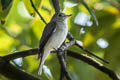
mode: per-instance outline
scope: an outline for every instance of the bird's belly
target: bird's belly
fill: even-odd
[[[56,49],[60,47],[63,42],[64,42],[68,32],[68,29],[66,28],[62,29],[60,29],[55,31],[48,42],[49,43],[49,47],[50,46],[54,49],[55,48]]]

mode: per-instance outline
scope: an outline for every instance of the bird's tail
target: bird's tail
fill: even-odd
[[[42,68],[46,59],[50,52],[50,50],[44,50],[44,51],[41,56],[40,65],[39,66],[38,75],[41,75],[42,73]]]

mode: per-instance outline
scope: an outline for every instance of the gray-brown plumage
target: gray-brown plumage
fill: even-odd
[[[58,49],[65,40],[66,37],[68,32],[67,22],[67,18],[72,15],[66,15],[63,13],[56,13],[52,18],[50,22],[51,23],[48,23],[44,29],[40,42],[39,48],[38,59],[41,58],[40,63],[39,72],[37,73],[41,75],[42,73],[42,68],[46,59],[49,54],[51,50],[56,49]]]

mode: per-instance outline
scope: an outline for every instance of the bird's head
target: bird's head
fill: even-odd
[[[71,15],[67,15],[63,13],[57,13],[53,16],[53,20],[56,21],[64,21],[68,19],[68,17],[73,16],[70,14]]]

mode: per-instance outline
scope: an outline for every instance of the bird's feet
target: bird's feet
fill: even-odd
[[[57,51],[61,52],[65,51],[61,48],[58,48]]]
[[[54,48],[53,47],[54,50],[60,52],[65,51],[61,48],[56,48],[58,49]]]

